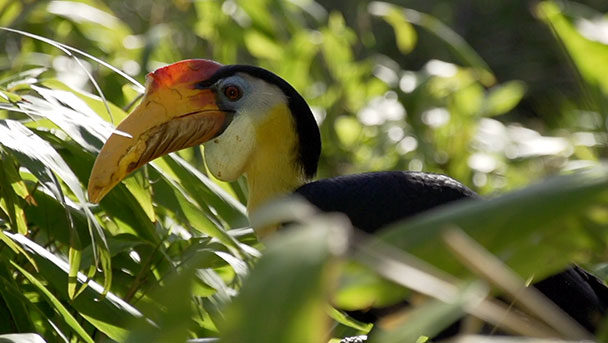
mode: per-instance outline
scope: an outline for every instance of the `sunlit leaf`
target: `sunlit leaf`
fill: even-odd
[[[387,12],[383,17],[393,28],[395,32],[397,46],[402,53],[406,54],[410,52],[415,47],[417,39],[417,35],[413,27],[400,12],[395,7]]]
[[[27,224],[24,211],[22,207],[24,200],[28,198],[29,194],[25,185],[19,176],[14,160],[0,150],[0,206],[8,215],[12,226],[14,230],[22,234],[27,234]]]
[[[186,221],[195,229],[210,236],[218,239],[227,246],[240,250],[238,242],[232,237],[226,233],[220,225],[212,220],[212,214],[204,212],[192,199],[183,188],[174,181],[162,175],[162,169],[157,169],[151,174],[156,178],[163,178],[163,180],[158,182],[154,185],[156,201],[172,211]]]
[[[22,99],[19,95],[12,92],[7,91],[0,89],[0,102],[9,102],[14,103],[19,101]]]
[[[520,81],[511,81],[492,88],[489,93],[484,103],[483,113],[488,116],[500,115],[508,112],[514,108],[521,100],[525,93],[526,89],[525,84]]]
[[[81,186],[77,178],[61,157],[48,142],[44,141],[24,126],[18,122],[10,120],[4,120],[0,122],[0,143],[12,152],[20,163],[27,168],[51,191],[58,200],[63,201],[64,196],[62,190],[55,177],[55,173],[63,180],[77,198],[99,238],[104,242],[105,238],[101,227],[89,209]]]
[[[83,274],[79,272],[78,277],[79,283],[88,282],[88,287],[77,296],[71,303],[74,309],[90,323],[116,341],[124,341],[128,332],[127,325],[142,320],[142,316],[139,311],[109,291],[103,296],[105,291],[103,287],[95,282],[90,280]],[[39,285],[50,295],[53,302],[58,302],[58,298],[68,301],[67,280],[69,269],[69,265],[34,242],[21,235],[7,233],[10,238],[21,245],[30,252],[37,263],[41,274],[49,282],[50,286]],[[66,318],[71,320],[72,316],[67,310]],[[40,283],[37,278],[33,277],[32,282]],[[60,302],[56,305],[65,308]],[[51,285],[55,292],[49,291]],[[77,320],[74,327],[78,328]],[[20,267],[13,264],[16,269]]]
[[[364,310],[373,307],[380,307],[392,305],[404,299],[409,292],[402,287],[380,277],[368,270],[363,270],[359,265],[349,265],[341,279],[339,287],[332,299],[334,305],[343,310]]]
[[[3,343],[44,343],[46,342],[42,337],[37,334],[29,333],[22,334],[8,334],[0,335],[0,342]]]
[[[261,58],[266,58],[274,60],[281,60],[283,53],[283,49],[269,38],[258,32],[251,31],[246,34],[244,38],[245,43],[249,51],[255,56]]]
[[[190,195],[201,205],[213,207],[224,221],[225,219],[232,228],[246,226],[248,221],[245,206],[240,203],[236,199],[214,183],[206,176],[175,154],[173,154],[162,160],[167,163],[167,167],[174,173],[182,185],[188,190]]]
[[[56,298],[50,290],[49,290],[33,275],[13,262],[10,263],[37,288],[47,299],[52,305],[57,312],[61,315],[63,319],[85,342],[92,343],[95,341],[91,338],[63,304]]]
[[[69,259],[68,259],[70,267],[68,277],[68,296],[72,299],[75,297],[76,293],[77,279],[77,275],[79,271],[81,258],[82,256],[82,252],[76,249],[70,248],[69,251]]]
[[[608,94],[608,80],[603,76],[608,74],[608,65],[604,63],[608,56],[608,45],[587,39],[581,35],[565,17],[556,3],[552,1],[543,1],[537,5],[536,10],[541,20],[550,25],[554,32],[561,41],[572,59],[578,70],[586,81],[592,84],[599,86],[603,90],[604,94]]]

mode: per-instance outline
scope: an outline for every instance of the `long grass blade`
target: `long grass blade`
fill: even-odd
[[[474,241],[461,230],[456,228],[451,228],[443,234],[443,241],[463,263],[476,273],[502,289],[513,299],[531,314],[542,320],[548,324],[566,339],[579,340],[591,340],[592,336],[583,328],[547,298],[539,291],[532,287],[527,287],[523,279],[509,269],[505,264]]]
[[[402,251],[371,237],[355,240],[354,244],[356,249],[354,255],[355,260],[369,267],[381,275],[401,285],[444,302],[450,303],[459,298],[460,291],[456,280],[424,262]],[[486,299],[486,294],[478,291],[467,296],[467,303],[463,306],[463,310],[480,319],[502,328],[510,332],[533,337],[560,337],[555,331],[543,324],[531,318],[524,318],[512,312],[504,305],[494,300]]]
[[[108,68],[133,84],[139,91],[143,93],[145,91],[145,87],[140,83],[130,76],[124,72],[108,63],[100,59],[85,52],[62,43],[60,43],[51,39],[27,32],[15,29],[0,26],[0,29],[3,30],[16,33],[44,42],[53,46],[59,49],[69,56],[72,56],[72,52],[79,54],[88,58]]]
[[[64,320],[85,342],[90,343],[94,343],[93,339],[89,336],[82,326],[80,325],[76,319],[60,301],[54,296],[50,290],[45,287],[41,281],[11,260],[11,265],[16,269],[45,296],[51,305],[60,313]]]

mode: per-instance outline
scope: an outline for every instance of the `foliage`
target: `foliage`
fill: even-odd
[[[498,6],[475,0],[470,6],[444,1],[412,3],[409,9],[386,2],[352,1],[142,1],[0,1],[0,42],[4,48],[0,58],[0,335],[1,342],[130,341],[171,341],[220,336],[226,341],[324,342],[331,338],[367,333],[371,326],[357,322],[331,307],[358,308],[422,294],[444,301],[422,300],[396,316],[392,330],[374,331],[369,338],[377,342],[395,342],[433,335],[466,313],[493,323],[500,310],[484,315],[470,309],[493,291],[446,248],[444,229],[458,226],[523,277],[538,279],[576,261],[607,277],[608,169],[602,162],[607,150],[608,90],[604,60],[608,59],[605,16],[591,7],[607,11],[605,4],[544,1],[523,6],[510,1]],[[139,99],[145,74],[164,64],[191,57],[211,58],[224,63],[252,63],[272,70],[290,82],[309,102],[321,127],[324,149],[319,173],[320,177],[371,170],[414,169],[448,174],[493,198],[485,202],[456,204],[387,228],[373,237],[363,237],[340,217],[312,214],[312,209],[298,203],[274,206],[266,220],[289,217],[302,226],[261,243],[254,237],[243,205],[247,192],[243,182],[222,183],[207,175],[200,147],[165,156],[131,175],[97,205],[90,204],[83,193],[96,154],[113,129]],[[526,43],[516,52],[539,59],[535,64],[503,50],[517,38]],[[535,29],[528,34],[497,32],[524,26]],[[510,330],[527,335],[542,335],[516,325]],[[545,182],[513,191],[550,175],[557,175]],[[458,13],[476,17],[468,22],[457,22]],[[476,34],[480,22],[492,28]],[[549,332],[563,338],[558,327]],[[497,42],[486,39],[508,35]]]

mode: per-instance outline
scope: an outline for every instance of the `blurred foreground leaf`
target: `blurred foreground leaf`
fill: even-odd
[[[235,300],[226,310],[226,316],[221,328],[222,342],[295,342],[321,342],[328,339],[329,329],[326,311],[328,291],[335,277],[337,256],[345,252],[348,239],[348,231],[342,218],[320,217],[320,220],[311,220],[302,227],[298,227],[279,233],[268,242],[268,248],[247,279]]]
[[[462,201],[429,211],[403,223],[394,224],[378,234],[381,239],[416,255],[450,273],[457,274],[463,270],[447,250],[442,245],[437,245],[440,233],[453,225],[462,229],[494,254],[505,261],[509,266],[522,275],[527,276],[533,275],[539,280],[589,252],[604,249],[608,238],[606,228],[608,224],[604,215],[593,220],[596,211],[605,212],[608,201],[608,166],[599,166],[589,170],[569,175],[557,176],[544,182],[485,201]]]

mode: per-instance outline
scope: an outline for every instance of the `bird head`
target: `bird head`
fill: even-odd
[[[208,60],[184,60],[159,69],[147,75],[146,90],[141,102],[119,125],[104,145],[95,162],[89,181],[89,199],[97,203],[117,184],[130,173],[153,159],[181,149],[203,144],[207,166],[210,172],[220,180],[231,181],[243,174],[247,175],[250,188],[250,202],[260,203],[275,193],[288,193],[313,176],[316,170],[321,146],[318,128],[308,105],[292,86],[280,77],[262,68],[243,65],[224,65]]]

